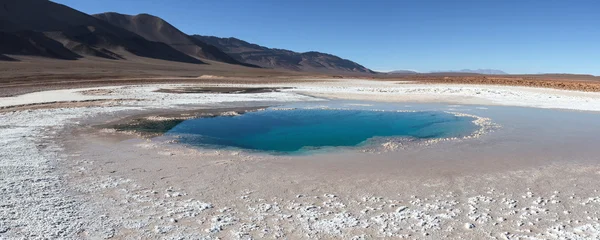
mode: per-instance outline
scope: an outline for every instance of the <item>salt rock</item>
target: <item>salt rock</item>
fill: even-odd
[[[472,223],[465,223],[464,225],[465,229],[471,229],[475,228],[475,225]]]
[[[396,212],[399,213],[404,211],[409,208],[406,206],[402,206],[398,208],[397,207]]]

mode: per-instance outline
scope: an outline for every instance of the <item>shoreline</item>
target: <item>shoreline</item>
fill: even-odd
[[[239,151],[201,150],[151,141],[132,140],[115,143],[107,142],[100,136],[86,134],[78,136],[65,143],[70,146],[68,151],[81,154],[69,162],[77,164],[71,167],[84,176],[71,181],[84,181],[88,194],[102,196],[106,199],[95,199],[94,205],[107,206],[115,202],[120,204],[109,208],[112,215],[138,219],[140,226],[133,226],[114,218],[106,221],[149,238],[182,234],[190,238],[206,236],[242,239],[246,236],[265,238],[321,238],[330,239],[341,236],[360,239],[364,237],[446,238],[587,237],[595,238],[600,232],[596,220],[596,183],[589,182],[597,177],[600,165],[574,161],[518,163],[514,160],[505,160],[517,165],[499,168],[491,158],[473,167],[473,156],[445,162],[449,151],[460,152],[475,146],[486,146],[493,135],[461,142],[446,142],[434,147],[415,148],[407,151],[381,154],[348,152],[309,156],[273,156],[261,154],[245,154]],[[564,176],[565,180],[549,183],[556,175]],[[119,152],[120,161],[115,162],[110,152]],[[474,224],[474,228],[465,228],[464,224]],[[500,160],[505,154],[494,156]],[[187,209],[182,213],[175,209]],[[590,230],[581,232],[582,227]],[[431,155],[433,149],[439,152]]]
[[[345,82],[269,84],[278,88],[294,86],[277,92],[234,94],[174,94],[153,92],[156,88],[190,86],[176,84],[143,86],[103,87],[92,96],[77,93],[98,88],[51,91],[0,99],[2,106],[42,103],[46,101],[98,101],[122,99],[115,104],[82,106],[64,104],[57,108],[23,109],[0,113],[1,126],[0,157],[5,160],[0,164],[2,194],[0,211],[8,217],[0,219],[0,236],[12,237],[95,238],[142,236],[149,238],[179,237],[274,238],[332,238],[339,236],[356,239],[376,237],[440,238],[537,237],[600,237],[600,227],[597,223],[600,194],[592,190],[600,188],[595,180],[600,169],[592,150],[576,155],[556,154],[561,142],[529,129],[536,124],[536,116],[530,116],[528,125],[514,130],[514,120],[505,115],[501,121],[509,121],[510,128],[497,135],[457,142],[451,141],[399,153],[333,155],[296,158],[262,155],[250,155],[234,151],[199,151],[128,138],[108,139],[80,132],[93,120],[102,121],[132,113],[199,108],[255,107],[301,101],[328,101],[300,94],[312,93],[343,97],[367,96],[371,100],[385,99],[400,102],[435,93],[443,102],[456,97],[468,102],[474,99],[493,101],[507,100],[508,104],[543,108],[555,106],[592,112],[566,112],[561,114],[586,114],[596,117],[595,111],[600,111],[600,94],[554,90],[479,86],[461,87],[450,85],[429,86],[409,83],[379,82],[354,80]],[[537,152],[530,152],[527,144],[512,152],[511,138],[524,130],[549,140],[548,145],[533,145]],[[475,166],[468,161],[480,158],[474,147],[490,156]],[[465,106],[475,116],[479,112],[493,115],[494,111]],[[449,112],[464,112],[460,106],[447,106]],[[587,145],[572,145],[572,151],[586,149]],[[211,84],[217,86],[238,87],[247,85]],[[526,134],[516,142],[528,143]],[[552,115],[556,110],[535,110]],[[557,174],[565,178],[561,181],[552,181]],[[345,159],[343,166],[335,159]]]

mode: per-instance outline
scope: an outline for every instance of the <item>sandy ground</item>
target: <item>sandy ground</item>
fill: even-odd
[[[397,80],[407,79],[408,80],[437,83],[454,84],[474,84],[522,86],[531,87],[538,87],[568,90],[576,90],[581,91],[596,92],[600,91],[600,77],[589,75],[555,74],[527,75],[475,75],[467,76],[455,75],[455,76],[440,74],[438,75],[432,74],[430,75],[423,75],[398,77]]]
[[[388,153],[358,152],[309,156],[300,159],[232,151],[201,150],[181,147],[167,142],[147,140],[99,130],[90,126],[136,114],[173,109],[262,106],[301,101],[323,101],[329,98],[400,102],[440,102],[458,104],[502,105],[592,111],[600,111],[600,94],[535,88],[480,85],[427,84],[333,79],[325,82],[279,83],[253,87],[292,88],[271,92],[236,94],[205,93],[201,94],[155,92],[159,89],[178,89],[189,85],[151,85],[55,90],[0,99],[0,105],[4,110],[0,115],[0,174],[0,238],[121,239],[271,239],[326,238],[365,239],[377,238],[438,239],[600,239],[600,205],[599,180],[600,168],[593,153],[575,154],[585,149],[575,147],[559,151],[560,141],[528,152],[532,139],[493,138],[494,134],[462,141],[442,142],[434,146],[392,150]],[[494,149],[489,144],[499,142],[504,153],[476,155],[479,150]],[[239,84],[206,84],[192,87],[245,87]],[[48,103],[59,104],[56,108],[33,108]],[[517,145],[523,145],[522,151],[506,152]],[[487,156],[487,160],[475,166],[472,162]],[[545,154],[543,148],[553,149],[557,154]],[[98,103],[82,106],[77,104],[90,101]],[[459,150],[467,155],[454,155]],[[457,162],[449,160],[461,156]],[[595,127],[587,132],[598,132]]]

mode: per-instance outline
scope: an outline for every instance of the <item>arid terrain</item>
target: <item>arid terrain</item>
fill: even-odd
[[[427,75],[422,75],[401,77],[396,79],[414,80],[426,82],[441,83],[476,84],[508,85],[513,86],[523,86],[548,88],[583,91],[596,92],[600,91],[600,77],[589,75],[561,74],[522,75],[492,75],[468,76],[452,75],[448,76],[435,74],[431,74]]]
[[[476,75],[470,74],[464,75],[458,74],[444,75],[434,74],[380,75],[373,74],[369,75],[337,75],[244,67],[218,62],[213,62],[209,65],[203,65],[185,64],[159,60],[143,59],[121,62],[97,59],[85,59],[74,61],[63,60],[59,61],[35,57],[21,57],[24,61],[16,62],[3,62],[0,66],[0,96],[8,96],[47,89],[150,83],[285,83],[309,81],[314,78],[331,79],[356,78],[391,81],[415,81],[425,83],[469,84],[502,85],[536,87],[593,92],[600,92],[600,76],[565,74],[529,75]]]
[[[594,142],[600,108],[600,93],[513,86],[434,83],[363,79],[287,77],[272,81],[238,78],[222,81],[213,76],[206,81],[202,79],[179,84],[136,80],[136,84],[120,86],[117,79],[103,84],[117,85],[78,89],[64,86],[62,90],[44,91],[0,99],[2,165],[0,236],[7,238],[118,239],[142,238],[155,239],[249,239],[253,238],[328,239],[342,238],[355,239],[385,238],[430,239],[448,238],[457,239],[489,238],[494,239],[593,239],[599,237],[597,177],[599,168]],[[441,110],[486,116],[480,119],[486,123],[472,138],[431,141],[425,144],[396,141],[387,142],[367,151],[349,150],[325,154],[291,157],[254,153],[237,150],[220,150],[185,147],[169,140],[111,130],[106,124],[141,119],[156,121],[175,116],[201,117],[205,114],[241,114],[246,109],[306,102],[324,108],[333,103],[332,99],[360,101],[349,105],[371,106],[376,101],[411,109],[422,103],[441,103]]]
[[[201,32],[185,32],[158,16],[142,13],[131,15],[114,12],[88,13],[48,0],[5,0],[0,3],[0,239],[434,239],[600,239],[600,149],[600,76],[569,74],[510,75],[500,70],[484,69],[423,73],[407,70],[376,72],[353,60],[392,62],[382,56],[350,60],[330,53],[314,51],[307,42],[293,46],[303,52],[264,46],[233,37],[214,37]],[[304,154],[284,154],[225,146],[191,144],[167,132],[187,120],[240,119],[256,112],[305,110],[342,110],[418,112],[429,117],[442,112],[449,120],[461,119],[468,132],[449,136],[429,132],[427,137],[375,135],[355,146],[331,146]],[[386,48],[384,56],[405,58],[405,51],[386,49],[401,46],[421,57],[430,54],[432,68],[444,58],[492,59],[503,42],[499,40],[491,47],[445,37],[424,37],[410,43],[409,34],[395,38],[392,45],[368,40],[350,47],[349,41],[384,32],[354,26],[373,17],[367,15],[360,21],[330,20],[331,10],[326,16],[279,19],[289,32],[294,32],[315,18],[328,34],[300,33],[303,39],[334,43],[338,53],[370,53],[378,48]],[[240,21],[228,12],[240,9],[228,7],[222,15],[232,19],[220,21],[200,15],[202,22],[188,22],[193,31],[204,31],[204,27]],[[236,26],[231,28],[258,35],[278,38],[282,31],[261,32]],[[486,56],[464,56],[459,47],[477,47]],[[275,22],[271,14],[300,12],[294,10],[270,12],[262,24]],[[425,51],[412,49],[414,44],[434,44]],[[236,123],[245,128],[229,131],[235,139],[248,126]],[[519,39],[505,44],[532,47]],[[444,56],[440,48],[448,47],[458,50]],[[353,38],[332,35],[345,29]],[[535,73],[534,67],[511,65]],[[303,24],[297,28],[286,26],[298,20]],[[165,16],[177,22],[178,12]],[[438,33],[416,26],[420,33]],[[441,25],[454,17],[432,22]],[[242,9],[254,15],[257,9]],[[593,56],[593,50],[585,49],[585,54]]]

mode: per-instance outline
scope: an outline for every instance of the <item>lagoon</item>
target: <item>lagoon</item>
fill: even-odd
[[[236,116],[222,116],[192,119],[184,121],[168,131],[165,135],[178,137],[180,142],[185,144],[203,147],[224,147],[273,152],[286,153],[302,152],[331,147],[350,147],[368,144],[370,140],[380,137],[396,137],[425,139],[467,136],[478,128],[472,122],[474,118],[458,116],[442,111],[411,111],[351,109],[278,109],[272,108],[263,111],[251,112]]]

